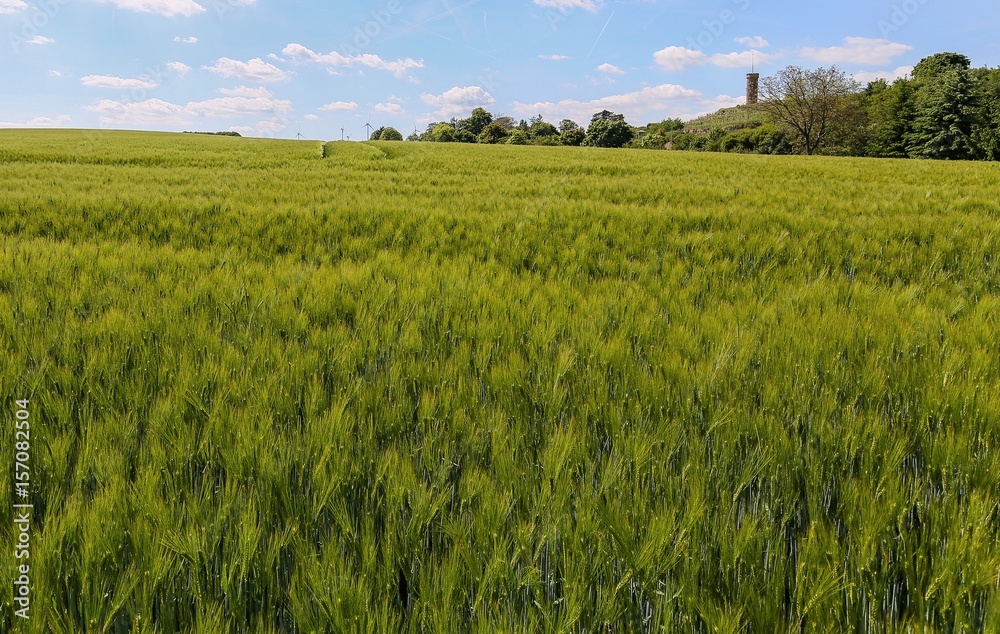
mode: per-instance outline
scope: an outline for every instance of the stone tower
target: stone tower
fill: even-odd
[[[753,105],[758,103],[759,97],[759,73],[749,73],[747,76],[746,101],[747,105]]]

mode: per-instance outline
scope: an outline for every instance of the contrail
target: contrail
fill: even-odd
[[[606,30],[614,16],[615,12],[613,11],[612,13],[591,49],[586,58],[589,59],[594,50],[602,38]]]

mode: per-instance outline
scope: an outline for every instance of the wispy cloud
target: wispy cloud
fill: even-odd
[[[313,63],[331,67],[350,67],[361,66],[378,70],[386,70],[401,78],[410,70],[424,67],[424,61],[410,58],[387,61],[374,54],[343,55],[335,51],[324,54],[317,53],[300,44],[290,43],[282,50],[283,54],[296,61],[307,63]]]
[[[289,75],[277,67],[264,61],[258,57],[245,62],[223,57],[216,61],[214,65],[201,67],[205,70],[219,74],[225,77],[235,77],[242,80],[264,83],[283,81],[288,79]]]
[[[114,76],[96,75],[89,75],[81,78],[81,84],[90,87],[122,89],[151,89],[155,88],[159,85],[157,81],[149,77],[145,76],[137,78],[123,78]]]

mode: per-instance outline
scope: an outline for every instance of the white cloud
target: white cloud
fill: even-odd
[[[198,42],[198,38],[194,37],[182,37],[178,36],[173,39],[174,42],[188,44],[194,44]]]
[[[277,119],[270,119],[258,122],[257,126],[259,131],[268,132],[277,132],[283,130],[288,127],[285,121]]]
[[[180,77],[184,77],[192,70],[190,66],[180,62],[168,62],[166,65],[168,69],[172,71],[177,73]]]
[[[721,53],[712,55],[707,61],[713,65],[720,68],[739,68],[748,69],[755,64],[759,66],[763,64],[768,64],[777,57],[755,50],[749,50],[747,51],[723,54]]]
[[[420,97],[426,104],[436,109],[437,114],[446,117],[457,116],[471,112],[474,108],[488,106],[495,103],[493,96],[479,86],[469,86],[461,88],[457,86],[439,95],[424,94]]]
[[[313,114],[306,114],[304,118],[308,120],[313,121],[320,120],[320,116]]]
[[[603,0],[533,0],[535,5],[542,7],[552,8],[564,11],[568,11],[579,8],[589,11],[595,12],[605,5]]]
[[[324,111],[350,111],[358,109],[358,104],[354,102],[337,101],[320,107],[319,110]]]
[[[61,127],[63,123],[67,123],[72,120],[70,115],[61,115],[54,117],[38,117],[31,120],[20,122],[0,122],[0,127],[7,128],[34,128],[57,127]]]
[[[102,0],[103,2],[112,4],[118,8],[128,10],[145,13],[154,13],[168,17],[179,16],[189,17],[203,13],[207,10],[201,5],[191,0]]]
[[[362,54],[345,56],[335,51],[325,54],[319,54],[299,44],[290,43],[281,52],[296,61],[318,64],[331,67],[347,67],[362,66],[378,70],[385,70],[391,72],[397,77],[403,78],[409,69],[424,68],[424,61],[409,58],[387,61],[374,54]]]
[[[0,0],[0,14],[14,13],[29,6],[21,0]]]
[[[274,96],[274,93],[263,87],[258,87],[254,88],[245,86],[241,86],[234,89],[220,88],[218,91],[219,93],[227,96],[249,98],[270,98]]]
[[[64,77],[63,73],[57,70],[50,70],[46,73],[49,77],[60,78]]]
[[[773,61],[777,56],[755,50],[727,53],[718,53],[710,56],[701,51],[675,46],[671,46],[654,53],[654,59],[661,68],[669,72],[679,72],[691,67],[709,64],[721,68],[749,68],[755,62],[759,64],[766,64]]]
[[[259,58],[255,58],[245,62],[222,57],[212,66],[202,66],[203,69],[219,74],[225,77],[235,77],[243,80],[263,83],[281,81],[289,78],[287,73]]]
[[[255,128],[248,126],[231,126],[227,131],[240,133],[242,135],[249,135],[255,133]]]
[[[377,112],[393,116],[400,116],[406,114],[404,109],[399,103],[382,103],[374,105],[374,110]]]
[[[37,35],[25,41],[28,44],[39,45],[43,45],[55,43],[55,40],[51,38],[39,35]]]
[[[770,43],[764,38],[760,36],[748,36],[746,37],[735,38],[735,41],[748,47],[757,49],[770,47]]]
[[[292,112],[293,106],[292,102],[287,100],[277,100],[267,97],[221,97],[203,101],[189,103],[184,107],[185,112],[194,116],[213,118],[242,116],[247,114],[266,113],[288,114]]]
[[[556,54],[547,55],[543,54],[538,56],[541,59],[552,61],[563,61],[573,59],[569,56]]]
[[[184,107],[155,98],[140,102],[120,102],[107,99],[99,101],[93,105],[85,108],[89,111],[99,113],[102,122],[108,124],[131,124],[140,123],[173,124],[182,123],[187,120],[186,113]]]
[[[897,57],[913,50],[912,46],[880,38],[850,37],[844,39],[844,45],[824,48],[808,47],[801,49],[800,56],[824,64],[852,64],[876,66],[888,65]]]
[[[145,76],[137,78],[123,78],[112,76],[88,75],[81,79],[82,85],[91,87],[125,89],[151,89],[155,88],[159,85],[157,81],[149,77]]]
[[[654,53],[654,60],[660,67],[669,72],[679,72],[691,67],[705,64],[707,60],[707,56],[704,52],[677,46],[670,46]]]
[[[99,113],[103,123],[116,125],[137,123],[178,124],[198,118],[229,118],[245,116],[276,115],[286,115],[293,111],[292,101],[274,99],[266,96],[252,97],[228,96],[179,105],[154,98],[140,102],[121,102],[110,100],[102,100],[86,108],[89,111]]]
[[[616,66],[609,63],[604,63],[597,67],[597,70],[602,73],[606,74],[623,75],[627,73]]]
[[[589,101],[565,100],[558,102],[541,102],[530,104],[514,102],[514,111],[521,116],[540,114],[553,120],[570,118],[582,124],[588,123],[592,115],[605,109],[624,114],[633,123],[643,123],[668,117],[679,117],[692,118],[698,115],[737,105],[743,102],[743,98],[721,95],[712,99],[705,98],[699,91],[673,84],[645,87],[638,91],[617,95],[612,95]]]
[[[904,78],[910,75],[915,67],[912,66],[901,66],[892,71],[860,72],[854,74],[853,78],[861,84],[867,84],[878,80],[883,79],[890,83],[898,79]]]

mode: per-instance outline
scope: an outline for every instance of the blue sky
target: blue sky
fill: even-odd
[[[1,126],[213,131],[234,130],[252,136],[340,138],[342,127],[354,139],[365,137],[364,124],[396,126],[404,135],[433,121],[466,116],[475,106],[523,119],[540,114],[553,123],[570,117],[585,125],[591,114],[606,108],[623,114],[636,125],[671,117],[688,118],[742,102],[751,56],[764,76],[790,64],[808,67],[836,65],[863,81],[904,76],[922,56],[950,50],[968,55],[976,66],[1000,66],[1000,3],[984,1],[900,0],[779,1],[775,0],[379,0],[371,2],[320,2],[308,0],[0,0]]]

